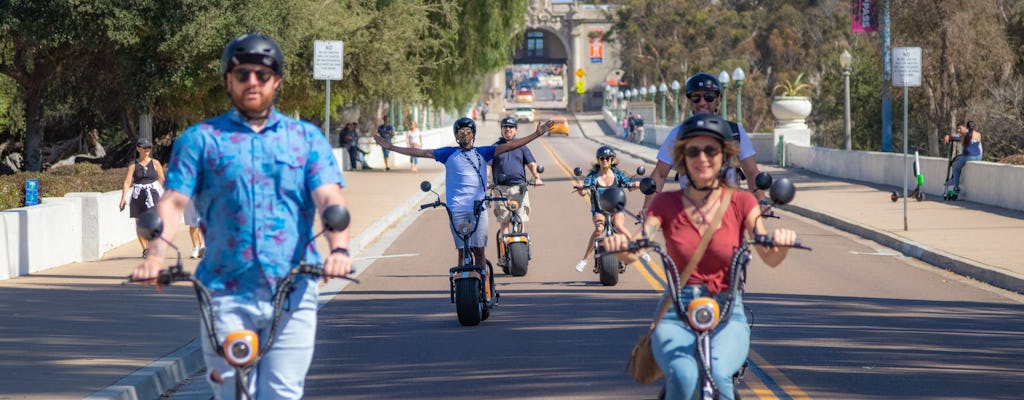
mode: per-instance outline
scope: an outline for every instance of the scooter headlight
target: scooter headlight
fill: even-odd
[[[231,332],[223,343],[223,350],[226,361],[230,364],[237,367],[242,367],[248,365],[254,361],[258,354],[258,337],[255,332],[247,330]]]
[[[715,328],[719,321],[719,304],[714,299],[707,297],[700,297],[691,301],[687,307],[687,315],[690,326],[697,332],[704,332],[709,331]]]
[[[508,209],[512,211],[518,210],[520,205],[518,201],[512,200],[508,200],[507,205]]]

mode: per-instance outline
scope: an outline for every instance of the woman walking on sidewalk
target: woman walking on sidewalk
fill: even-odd
[[[131,218],[136,219],[145,211],[155,206],[163,192],[164,176],[163,168],[159,161],[151,157],[152,143],[149,138],[140,138],[136,148],[138,156],[128,168],[123,186],[122,195],[119,208],[123,211],[128,201],[129,193],[131,197],[129,210]],[[143,249],[142,255],[144,259],[148,254],[149,242],[140,235],[136,235]]]

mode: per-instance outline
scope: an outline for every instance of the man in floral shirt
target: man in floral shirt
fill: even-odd
[[[228,332],[245,329],[257,332],[265,342],[274,309],[270,301],[278,282],[299,262],[322,263],[327,275],[342,276],[352,271],[348,251],[349,231],[326,233],[332,251],[323,259],[310,242],[315,214],[332,205],[346,205],[341,190],[345,183],[326,136],[314,125],[285,116],[272,107],[282,80],[284,58],[278,45],[267,36],[247,33],[231,41],[223,52],[221,70],[233,108],[226,113],[187,128],[174,144],[166,181],[167,192],[156,208],[165,224],[164,238],[173,239],[183,209],[191,198],[199,212],[208,250],[194,274],[211,291],[217,340],[221,343]],[[286,304],[274,347],[261,359],[252,387],[260,398],[297,399],[303,397],[303,382],[312,359],[317,321],[317,285],[314,279],[301,274]],[[234,398],[234,371],[206,340],[202,340],[209,380],[218,398]],[[159,245],[133,273],[133,280],[153,279],[164,266],[166,245]],[[200,338],[208,336],[203,327]]]

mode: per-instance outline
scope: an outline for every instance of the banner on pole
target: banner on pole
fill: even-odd
[[[590,40],[589,49],[590,60],[591,64],[599,64],[603,63],[603,43],[602,39],[603,33],[603,29],[600,28],[590,29],[590,32],[588,36]]]
[[[871,32],[877,32],[879,20],[879,8],[878,0],[852,0],[852,32],[856,33]]]

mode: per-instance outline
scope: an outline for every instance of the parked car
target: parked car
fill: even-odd
[[[528,103],[534,101],[534,94],[532,89],[528,88],[520,88],[516,93],[516,97],[515,95],[516,102],[523,103]]]
[[[535,110],[531,107],[517,107],[513,113],[513,116],[521,122],[535,122]]]
[[[558,134],[569,135],[569,127],[566,118],[557,116],[550,119],[553,123],[550,132],[549,130],[549,135]]]

